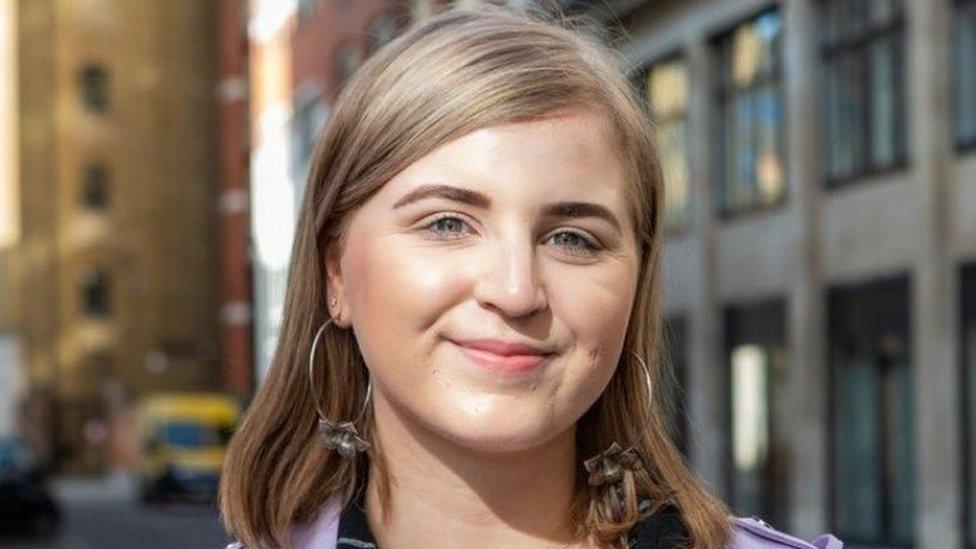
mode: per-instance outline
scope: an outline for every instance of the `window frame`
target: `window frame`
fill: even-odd
[[[79,274],[80,300],[80,312],[85,318],[93,320],[105,320],[110,318],[113,312],[112,285],[112,278],[107,269],[99,265],[86,266]],[[95,291],[99,291],[102,302],[100,308],[92,307],[91,294]],[[97,278],[97,284],[89,284],[90,278]]]
[[[692,146],[690,117],[691,103],[691,73],[689,56],[682,45],[667,50],[661,54],[648,58],[633,74],[634,82],[647,113],[649,120],[656,126],[662,123],[672,122],[676,120],[683,120],[686,128],[686,135],[684,149],[685,160],[689,169],[688,175],[690,191],[694,186],[694,175],[691,170],[692,163],[691,154]],[[660,118],[656,117],[650,104],[650,90],[648,89],[650,73],[655,66],[678,61],[683,62],[686,68],[688,80],[688,101],[681,114],[672,114]],[[686,214],[679,224],[671,225],[661,222],[662,232],[666,237],[676,237],[692,232],[694,227],[695,208],[694,203],[695,195],[690,192],[686,206]],[[656,129],[655,131],[655,143],[659,144]],[[660,149],[657,154],[662,157]]]
[[[403,7],[407,5],[395,4],[384,8],[372,16],[366,26],[366,41],[362,55],[363,59],[367,59],[388,43],[393,41],[405,31],[410,25],[410,12]],[[378,25],[382,22],[384,22],[384,18],[391,22],[395,30],[393,34],[388,41],[380,43],[377,39],[378,37],[376,33]]]
[[[893,20],[885,26],[870,26],[860,30],[858,35],[828,43],[824,35],[826,12],[832,2],[851,0],[818,0],[817,13],[820,28],[817,39],[818,69],[820,73],[819,106],[822,113],[823,127],[820,133],[821,157],[825,189],[832,190],[842,188],[874,177],[901,172],[909,167],[908,117],[909,113],[906,90],[908,53],[907,20],[904,0],[900,0],[900,6]],[[872,78],[866,78],[865,100],[860,109],[859,123],[863,129],[859,145],[863,149],[862,167],[849,174],[838,176],[832,175],[831,151],[828,145],[831,112],[827,90],[830,62],[845,55],[856,55],[864,67],[868,67],[867,54],[872,43],[894,36],[900,46],[893,68],[896,82],[892,89],[895,99],[895,139],[898,149],[891,164],[880,166],[872,164],[870,156],[874,139],[871,133],[870,113],[874,110],[875,98],[872,92],[876,85]]]
[[[950,43],[952,81],[951,86],[951,106],[954,120],[959,111],[962,99],[958,94],[957,80],[962,69],[959,61],[956,55],[958,35],[958,22],[960,18],[955,16],[961,11],[968,9],[973,11],[974,25],[976,25],[976,0],[954,0],[951,8],[953,12],[953,22]],[[957,132],[957,128],[954,123],[951,128],[953,145],[958,153],[966,153],[976,151],[976,131],[970,138],[960,138]],[[972,99],[976,103],[976,98]]]
[[[331,74],[332,94],[333,100],[337,99],[342,90],[352,79],[355,74],[365,61],[363,47],[360,43],[353,39],[349,38],[338,43],[332,53],[332,59],[334,63],[333,69]],[[352,66],[344,66],[345,60],[344,56],[348,53],[353,61]],[[345,73],[346,69],[350,69],[347,75]]]
[[[780,345],[788,349],[791,345],[787,324],[789,320],[789,298],[781,294],[772,294],[745,301],[727,303],[721,308],[722,328],[722,370],[721,379],[722,389],[723,428],[727,435],[724,441],[724,483],[727,501],[732,505],[735,499],[736,475],[734,460],[734,411],[732,367],[732,352],[736,345],[737,336],[741,335],[739,330],[733,331],[735,319],[761,319],[765,317],[781,315],[783,323],[776,327],[778,331],[764,331],[763,336],[750,339],[766,347]],[[768,520],[775,520],[772,515],[779,514],[782,518],[775,526],[781,529],[789,529],[789,524],[780,524],[785,520],[789,520],[789,511],[785,509],[774,510],[771,506],[777,505],[768,483],[764,483],[763,504],[765,508],[762,515]],[[767,386],[766,403],[768,412],[767,425],[771,444],[774,433],[774,401],[771,383]],[[763,476],[769,475],[769,471],[764,469]],[[740,330],[747,333],[751,330]],[[757,322],[762,325],[762,319]]]
[[[970,466],[970,453],[976,442],[976,428],[970,415],[970,408],[976,405],[976,395],[970,391],[971,379],[969,365],[976,360],[976,349],[967,344],[967,333],[970,326],[976,330],[976,261],[963,265],[959,268],[959,291],[961,303],[959,314],[959,327],[957,336],[960,342],[960,366],[958,374],[961,390],[960,423],[962,431],[961,458],[961,470],[963,494],[961,505],[962,545],[965,549],[976,549],[976,539],[970,539],[969,535],[976,517],[976,510],[970,504],[970,498],[966,495],[970,489],[976,487],[976,473]]]
[[[302,25],[316,17],[321,7],[321,0],[295,0],[295,11],[299,25]]]
[[[764,4],[711,33],[708,39],[710,78],[710,107],[713,115],[709,133],[713,147],[710,152],[712,171],[710,178],[713,192],[712,209],[719,220],[727,221],[779,210],[790,201],[788,166],[788,142],[789,122],[786,110],[784,48],[789,31],[785,24],[782,7],[777,1]],[[772,83],[779,99],[782,114],[777,133],[777,144],[783,169],[783,190],[774,202],[766,203],[752,201],[749,205],[730,209],[726,204],[725,191],[728,180],[725,166],[728,149],[725,136],[725,107],[729,97],[739,93],[755,91]],[[770,13],[776,13],[780,18],[781,25],[775,51],[776,61],[771,74],[762,76],[743,89],[727,89],[725,74],[724,44],[740,26],[750,23]],[[750,135],[750,139],[755,140],[755,135]]]
[[[106,116],[111,108],[111,79],[110,72],[104,63],[97,61],[90,61],[81,65],[78,69],[77,75],[79,90],[79,99],[84,112],[98,116]]]
[[[911,358],[914,346],[912,328],[914,323],[912,295],[914,280],[911,273],[900,271],[895,274],[855,281],[845,281],[825,286],[823,292],[826,314],[824,319],[826,332],[826,387],[824,398],[826,409],[824,416],[826,440],[823,450],[826,455],[826,497],[824,501],[824,509],[830,529],[843,538],[846,544],[861,546],[880,546],[896,549],[910,549],[916,546],[919,532],[915,530],[915,540],[909,543],[898,543],[887,537],[876,540],[865,540],[846,537],[844,532],[837,532],[837,503],[839,495],[836,486],[835,477],[839,471],[837,455],[838,438],[835,431],[837,396],[833,390],[838,371],[834,340],[837,326],[835,304],[852,295],[867,293],[881,293],[894,290],[903,295],[906,309],[905,330],[906,354]],[[890,504],[890,496],[883,486],[882,491],[886,496],[882,503],[882,513]],[[913,360],[908,364],[913,376],[917,373],[917,366]],[[914,474],[916,479],[919,469],[916,461]],[[918,411],[917,406],[913,411],[913,417],[917,417]],[[884,475],[879,475],[879,482],[884,483]],[[916,513],[920,510],[915,499]],[[918,443],[917,433],[913,440]],[[889,536],[891,532],[885,532],[884,536]]]
[[[108,210],[111,206],[111,175],[109,167],[106,162],[100,160],[96,160],[86,164],[83,169],[80,199],[82,208],[86,211],[96,213],[102,213]],[[101,190],[102,203],[97,203],[91,200],[97,195],[92,194],[93,189],[92,185],[96,183],[101,185]]]

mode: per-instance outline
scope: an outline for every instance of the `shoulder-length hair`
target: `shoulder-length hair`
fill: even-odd
[[[627,75],[622,57],[598,38],[583,30],[582,19],[563,16],[558,11],[524,10],[487,4],[449,9],[408,29],[365,62],[339,95],[334,111],[314,152],[292,253],[281,332],[271,366],[228,450],[220,488],[220,509],[229,532],[247,545],[288,546],[290,525],[311,520],[330,496],[341,493],[345,504],[364,486],[371,461],[377,465],[382,507],[389,503],[389,483],[379,447],[353,464],[321,446],[316,437],[317,416],[306,368],[314,333],[328,319],[325,265],[327,255],[342,249],[349,216],[397,173],[436,148],[480,128],[508,123],[537,120],[575,109],[591,109],[607,117],[625,164],[630,208],[641,249],[638,286],[619,365],[601,397],[577,422],[578,480],[573,512],[580,529],[608,542],[616,540],[640,519],[639,499],[651,500],[653,510],[668,503],[676,505],[690,534],[689,546],[714,548],[725,544],[731,533],[727,507],[705,490],[673,443],[666,419],[664,383],[672,375],[662,357],[662,332],[659,289],[663,181],[647,107]],[[359,411],[366,386],[365,365],[351,330],[327,330],[316,358],[316,384],[325,414],[331,418],[352,418]],[[581,462],[615,442],[637,444],[651,467],[627,477],[625,508],[618,509],[587,483]],[[656,394],[649,395],[642,367],[631,354],[643,356],[650,370]],[[368,439],[373,432],[371,411],[360,429]]]

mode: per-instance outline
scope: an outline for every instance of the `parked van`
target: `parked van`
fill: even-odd
[[[216,495],[227,444],[239,419],[241,412],[236,398],[230,395],[206,393],[166,393],[149,396],[141,404],[138,411],[138,430],[141,443],[141,455],[139,477],[140,497],[147,503],[162,501],[177,496],[212,501]]]

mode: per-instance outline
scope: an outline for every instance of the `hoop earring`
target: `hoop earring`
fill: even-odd
[[[371,444],[359,434],[355,426],[364,416],[369,404],[371,395],[371,378],[367,375],[368,380],[366,394],[361,410],[355,420],[335,423],[326,418],[320,403],[314,382],[314,358],[319,339],[327,326],[333,321],[330,317],[319,329],[313,339],[310,353],[308,374],[312,395],[318,416],[318,426],[323,446],[328,449],[336,451],[345,458],[354,459],[358,452],[364,452],[369,450]]]
[[[650,420],[651,414],[647,412],[637,434],[637,439],[624,450],[616,440],[605,450],[584,461],[585,470],[589,473],[588,484],[593,487],[598,488],[602,487],[608,490],[615,509],[623,509],[625,494],[624,484],[626,474],[634,474],[641,470],[649,469],[643,446],[639,446],[640,434],[644,432]],[[653,389],[649,369],[644,360],[636,353],[630,351],[643,368],[649,398],[653,398]]]

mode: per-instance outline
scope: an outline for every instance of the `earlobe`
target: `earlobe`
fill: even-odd
[[[342,328],[346,327],[341,313],[344,299],[344,286],[342,280],[342,274],[339,254],[334,249],[331,245],[325,261],[327,301],[329,315],[333,320],[334,326]]]

